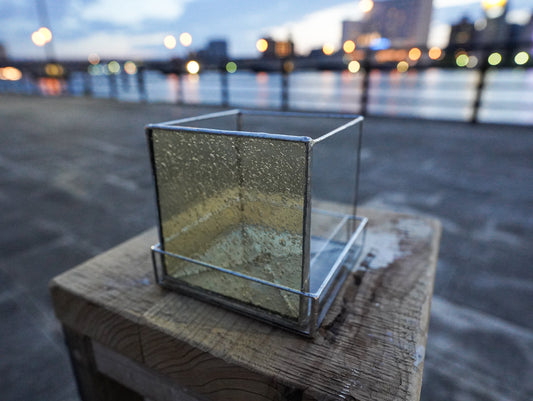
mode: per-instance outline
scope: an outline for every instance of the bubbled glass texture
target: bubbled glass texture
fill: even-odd
[[[251,276],[300,291],[306,291],[304,260],[304,207],[307,190],[308,142],[246,136],[226,135],[215,133],[154,129],[152,135],[153,155],[156,175],[163,247],[165,251]],[[299,295],[253,282],[177,258],[165,257],[165,265],[169,276],[205,290],[213,292],[295,319],[299,316],[302,302]]]

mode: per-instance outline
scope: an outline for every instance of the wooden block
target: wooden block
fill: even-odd
[[[92,346],[94,353],[95,365],[99,372],[109,377],[113,377],[117,382],[129,387],[136,392],[143,395],[151,400],[164,401],[192,401],[198,399],[196,394],[192,394],[179,386],[172,380],[147,368],[141,363],[132,360],[96,342],[92,342]]]
[[[52,285],[57,317],[96,337],[98,342],[132,360],[136,360],[149,370],[205,398],[215,400],[295,399],[316,400],[415,400],[419,398],[431,298],[440,237],[440,224],[435,220],[375,210],[360,210],[359,214],[369,217],[370,221],[364,253],[364,269],[351,276],[333,305],[315,339],[307,339],[230,311],[175,293],[164,291],[153,284],[149,248],[156,240],[155,231],[150,231],[79,267],[56,278]],[[68,294],[80,300],[70,302],[73,307],[63,304]],[[89,320],[106,329],[90,329]],[[89,306],[96,309],[88,315]]]
[[[138,323],[144,312],[148,310],[165,292],[154,283],[148,246],[156,241],[156,230],[152,229],[141,235],[58,276],[51,281],[50,288],[55,314],[62,323],[76,331],[112,348],[135,360],[143,360],[138,334],[139,330]]]
[[[141,395],[124,386],[107,376],[100,373],[97,369],[91,340],[87,337],[79,334],[64,325],[63,329],[66,342],[68,346],[73,369],[79,388],[82,401],[142,401],[145,399]]]

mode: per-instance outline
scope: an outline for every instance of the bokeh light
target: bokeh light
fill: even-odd
[[[478,31],[482,31],[485,29],[486,29],[488,23],[486,18],[483,18],[476,20],[474,24],[474,28]]]
[[[117,74],[119,73],[121,68],[119,63],[116,61],[112,61],[108,63],[107,66],[108,71],[112,74]]]
[[[325,45],[324,43],[322,50],[324,54],[328,56],[333,54],[335,50],[334,46],[332,44],[326,43]]]
[[[194,60],[190,60],[186,65],[186,68],[189,73],[189,74],[193,74],[193,75],[198,73],[200,69],[200,66],[198,62]]]
[[[258,51],[262,53],[266,51],[268,48],[268,43],[266,39],[260,38],[256,43],[256,47]]]
[[[488,63],[493,66],[499,65],[502,60],[502,57],[500,53],[496,52],[493,53],[488,56]]]
[[[54,77],[58,77],[63,75],[64,71],[63,67],[59,64],[54,63],[50,63],[45,65],[45,73],[49,76]]]
[[[133,75],[137,73],[137,68],[136,64],[132,61],[127,61],[124,65],[124,70],[127,74],[132,75]]]
[[[462,54],[457,55],[456,60],[456,65],[460,67],[464,67],[468,65],[469,59],[468,55],[464,53],[460,53]]]
[[[400,61],[397,65],[397,70],[402,73],[406,72],[409,68],[409,64],[405,61]]]
[[[507,1],[508,0],[482,0],[482,5],[485,9],[489,9],[495,7],[502,7],[506,5]]]
[[[505,7],[507,3],[507,0],[482,0],[482,5],[488,18],[494,19],[504,14],[505,10]]]
[[[523,51],[522,51],[518,53],[517,53],[514,58],[514,62],[518,65],[522,65],[526,64],[529,60],[529,56],[527,52]]]
[[[44,94],[57,96],[63,93],[63,85],[61,81],[56,78],[46,77],[38,79],[38,84],[40,89]]]
[[[8,66],[7,67],[1,68],[0,69],[0,80],[19,81],[22,77],[22,72],[18,69],[14,67]]]
[[[292,52],[292,47],[290,42],[286,41],[277,41],[275,45],[275,51],[276,55],[280,58],[285,58],[289,56]]]
[[[90,65],[88,68],[88,73],[93,76],[96,76],[104,74],[103,70],[104,68],[101,64],[98,64],[94,65]]]
[[[165,47],[170,50],[175,48],[177,43],[176,38],[172,35],[168,35],[164,38],[163,42]]]
[[[428,54],[429,58],[433,60],[438,60],[442,55],[442,50],[438,47],[433,47],[429,49]]]
[[[380,50],[375,53],[375,58],[378,63],[393,62],[398,62],[404,60],[408,57],[408,51],[404,49],[399,49],[395,50],[391,49],[384,50]]]
[[[409,59],[415,61],[419,60],[422,54],[421,50],[420,49],[415,47],[410,49],[408,55]]]
[[[362,12],[366,13],[370,12],[373,8],[374,6],[374,2],[371,0],[361,0],[359,3],[359,8]]]
[[[230,73],[235,73],[237,70],[237,64],[235,62],[231,61],[227,63],[225,67],[227,72]]]
[[[182,46],[187,47],[191,45],[192,43],[192,37],[188,32],[184,32],[180,35],[179,39]]]
[[[478,58],[475,56],[469,56],[468,59],[467,68],[475,68],[477,66],[478,62]]]
[[[283,69],[285,73],[291,73],[294,69],[294,63],[291,61],[288,60],[283,63]]]
[[[45,45],[46,43],[45,37],[40,32],[36,31],[32,33],[31,37],[32,41],[35,45],[40,47]]]
[[[49,29],[45,27],[41,27],[37,32],[44,38],[46,44],[52,40],[52,33]]]
[[[31,37],[32,41],[35,45],[40,47],[44,45],[52,40],[52,33],[49,29],[45,27],[41,27],[36,31],[32,33]]]
[[[94,53],[92,53],[88,56],[88,60],[90,64],[95,65],[99,63],[100,62],[100,58],[98,54]]]
[[[345,53],[351,53],[355,50],[356,46],[353,40],[346,40],[343,45],[343,49]]]
[[[356,73],[360,71],[360,67],[361,67],[359,62],[355,60],[353,60],[349,62],[348,66],[348,70],[352,73]]]

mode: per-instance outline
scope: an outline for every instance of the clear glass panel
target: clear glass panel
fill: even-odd
[[[348,217],[343,219],[328,242],[329,247],[324,251],[320,253],[318,259],[324,259],[324,264],[329,264],[333,270],[329,270],[333,273],[329,280],[324,280],[318,284],[323,286],[319,299],[319,307],[318,324],[320,324],[330,306],[341,287],[346,277],[356,265],[358,259],[362,251],[364,242],[364,231],[360,231],[358,236],[354,236],[351,231],[351,227],[355,225],[357,229],[363,228],[367,221],[357,218]],[[342,243],[342,251],[340,248]]]
[[[183,130],[155,129],[151,134],[157,186],[163,250],[298,290],[306,283],[304,272],[304,210],[307,186],[307,143],[250,136],[242,136]],[[294,318],[301,312],[299,296],[280,295],[279,290],[256,284],[230,275],[223,275],[215,270],[175,258],[165,257],[166,273],[191,285],[213,291]]]
[[[312,156],[312,205],[311,228],[310,288],[312,293],[319,288],[327,274],[357,229],[357,224],[355,219],[357,200],[357,175],[359,151],[359,125],[354,125],[331,136],[313,145]]]
[[[311,217],[312,226],[316,229],[312,232],[311,245],[310,270],[310,292],[314,293],[318,291],[345,247],[349,239],[347,235],[348,231],[349,220],[348,216],[333,215],[316,210],[314,210]]]

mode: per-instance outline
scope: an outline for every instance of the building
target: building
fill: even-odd
[[[508,3],[503,0],[498,3],[490,3],[490,6],[484,6],[485,13],[483,18],[473,22],[464,17],[456,24],[452,25],[450,34],[449,43],[450,48],[467,48],[493,50],[506,48],[511,49],[522,47],[527,48],[531,48],[533,39],[533,18],[530,17],[529,22],[523,25],[507,23]],[[493,4],[497,4],[499,8],[495,10],[496,6]]]
[[[467,17],[463,17],[458,23],[451,26],[450,35],[448,45],[451,47],[459,47],[473,44],[474,38],[478,35],[474,24]],[[485,25],[486,27],[486,21],[482,26]]]
[[[485,15],[484,21],[477,30],[474,40],[475,45],[482,47],[503,46],[508,44],[511,36],[511,26],[508,24],[506,19],[508,10],[508,5],[506,1],[500,1],[501,5],[495,6],[494,5],[488,6],[483,3]]]
[[[529,21],[527,24],[519,26],[519,28],[515,30],[516,34],[516,42],[522,45],[529,47],[529,49],[533,49],[533,10],[532,12]]]
[[[216,65],[220,64],[226,61],[228,57],[227,47],[227,41],[223,39],[213,39],[215,40],[210,40],[204,49],[198,51],[197,56],[200,61],[205,64]]]
[[[5,47],[1,42],[0,45],[0,62],[6,61],[7,59],[7,53]]]
[[[382,46],[400,47],[425,46],[428,38],[432,7],[432,0],[386,0],[378,2],[374,2],[373,7],[365,13],[361,21],[343,21],[343,41],[352,40],[361,48],[375,47],[378,43]]]
[[[261,57],[264,59],[273,59],[277,58],[276,51],[276,41],[270,37],[263,37],[264,41],[266,41],[266,47],[261,49]]]

